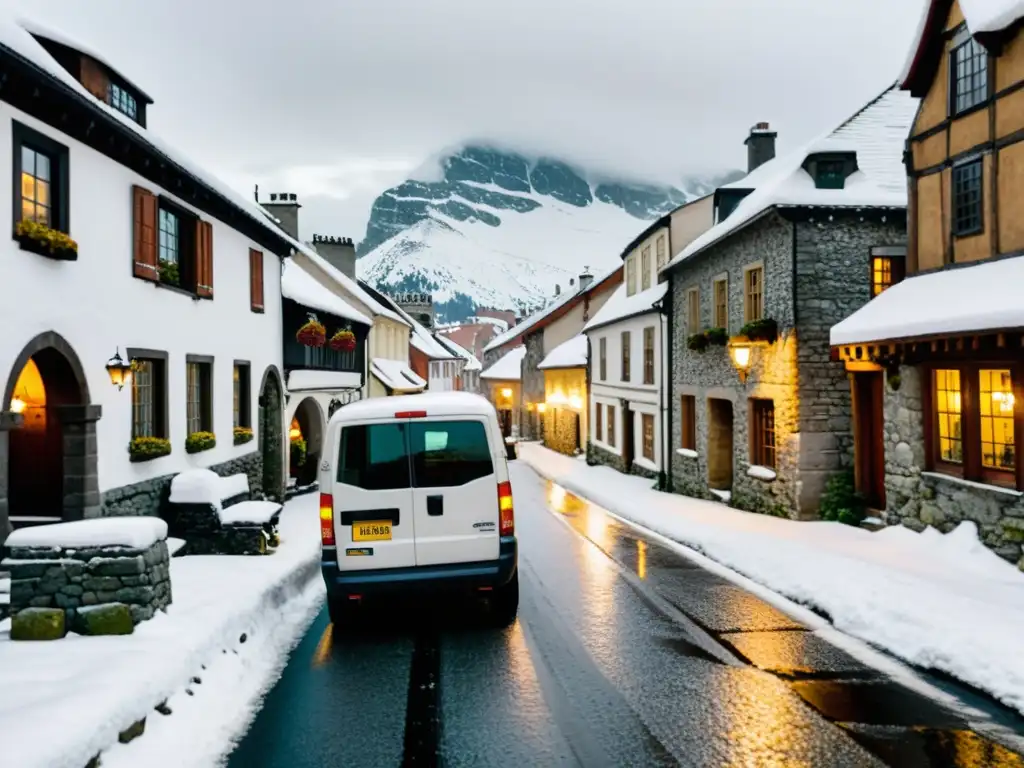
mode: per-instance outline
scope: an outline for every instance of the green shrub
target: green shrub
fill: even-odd
[[[154,437],[136,437],[131,440],[128,447],[128,451],[130,455],[130,461],[135,462],[146,461],[171,454],[171,443],[169,439]]]
[[[290,445],[290,460],[292,465],[299,468],[305,464],[307,456],[307,441],[301,437],[292,438]]]
[[[160,259],[159,261],[158,270],[160,282],[176,286],[180,286],[180,278],[179,267],[178,263]]]
[[[253,440],[254,434],[253,429],[248,427],[242,427],[234,427],[233,435],[234,439],[234,445],[241,445],[249,442]]]
[[[185,446],[186,452],[192,454],[208,450],[214,448],[216,444],[216,438],[213,433],[200,431],[192,433],[187,437]]]
[[[828,481],[820,503],[820,512],[822,520],[835,521],[853,526],[859,526],[866,515],[866,503],[862,496],[856,491],[853,471],[848,471],[833,476]]]
[[[697,333],[688,337],[687,344],[688,348],[692,351],[699,352],[705,351],[708,345],[708,339],[704,333]]]
[[[722,328],[713,328],[705,331],[705,336],[709,344],[716,346],[725,346],[728,342],[729,337],[726,329]]]
[[[776,320],[769,318],[765,318],[748,323],[742,327],[739,334],[754,342],[760,341],[772,343],[777,339],[778,333],[778,326]]]

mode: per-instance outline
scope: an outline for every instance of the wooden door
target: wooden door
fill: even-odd
[[[883,422],[884,374],[880,372],[862,372],[854,374],[852,382],[854,413],[855,465],[855,481],[857,490],[872,509],[883,510],[886,504],[885,487],[885,466]]]
[[[635,453],[635,413],[627,406],[623,406],[623,454],[625,466],[625,470],[629,472],[633,464]]]

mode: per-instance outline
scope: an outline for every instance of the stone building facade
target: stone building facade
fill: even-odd
[[[906,237],[904,212],[854,212],[787,209],[785,217],[777,209],[697,256],[672,273],[672,370],[671,489],[700,498],[728,498],[734,507],[785,517],[816,518],[819,500],[830,476],[853,465],[850,389],[842,363],[830,359],[829,328],[869,300],[872,247],[901,245]],[[715,282],[725,280],[728,300],[726,331],[734,339],[744,325],[747,273],[752,266],[761,269],[763,317],[776,322],[779,333],[775,342],[753,344],[745,382],[741,378],[727,345],[710,344],[700,352],[689,348],[690,336],[717,326]],[[772,415],[774,460],[769,467],[757,463],[755,445],[764,435],[753,424],[767,412]],[[695,297],[699,303],[699,328],[691,327],[690,301]],[[688,429],[696,440],[683,439],[684,420]]]
[[[519,411],[521,416],[520,433],[524,440],[545,440],[545,420],[542,414],[538,413],[537,404],[545,402],[545,372],[538,367],[545,357],[544,334],[541,329],[525,334],[526,355],[523,359]]]

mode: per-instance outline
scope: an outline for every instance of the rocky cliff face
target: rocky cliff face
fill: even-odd
[[[586,265],[597,275],[615,267],[621,248],[653,219],[741,174],[683,181],[677,186],[647,185],[607,179],[590,179],[586,173],[556,158],[535,158],[483,146],[468,146],[441,159],[433,179],[409,180],[382,193],[373,204],[365,238],[359,245],[358,275],[388,292],[417,290],[433,292],[440,319],[450,321],[465,319],[480,305],[521,310],[545,300],[559,284],[564,291]]]

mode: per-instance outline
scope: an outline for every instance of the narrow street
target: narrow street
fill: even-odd
[[[914,693],[830,645],[772,606],[625,526],[601,510],[538,478],[530,469],[516,462],[511,467],[520,550],[521,604],[518,624],[504,632],[480,629],[475,605],[389,606],[368,611],[361,631],[335,634],[324,609],[294,651],[281,678],[228,763],[239,768],[430,765],[461,766],[873,766],[1024,766],[1024,758],[973,731],[962,714]],[[992,707],[982,732],[1000,732],[999,741],[1018,744],[1024,730],[1021,720]]]

